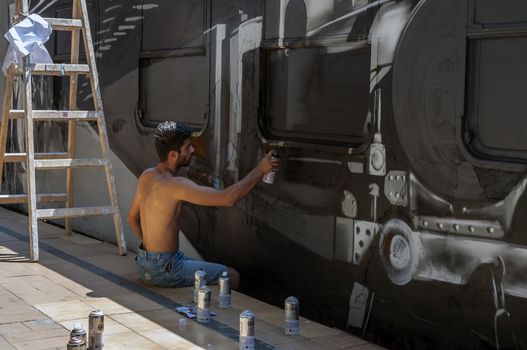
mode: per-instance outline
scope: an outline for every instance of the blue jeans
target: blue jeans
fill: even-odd
[[[141,245],[138,249],[137,259],[137,269],[144,283],[150,285],[164,287],[173,287],[194,286],[194,273],[198,270],[202,270],[206,272],[207,284],[217,284],[219,278],[223,272],[228,270],[226,266],[219,264],[196,260],[184,256],[182,251],[157,253],[145,251]]]

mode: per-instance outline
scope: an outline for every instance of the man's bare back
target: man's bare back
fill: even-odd
[[[170,173],[164,172],[156,168],[149,168],[140,176],[137,190],[140,198],[140,221],[143,234],[143,245],[146,250],[152,252],[171,252],[179,250],[179,219],[181,211],[181,201],[174,198],[171,194],[171,187],[176,186],[179,178],[174,176]]]

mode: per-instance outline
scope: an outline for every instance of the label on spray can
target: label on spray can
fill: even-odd
[[[255,345],[254,328],[254,314],[249,310],[244,310],[240,315],[240,323],[239,346],[239,350],[254,350]]]
[[[90,313],[89,318],[89,350],[99,350],[103,349],[104,345],[103,333],[104,329],[104,315],[102,311],[98,310],[95,310]]]
[[[197,321],[201,323],[206,323],[210,321],[211,317],[210,303],[211,299],[211,290],[206,286],[199,289],[198,292],[197,315]]]
[[[264,182],[268,184],[273,184],[275,180],[276,172],[274,171],[272,171],[264,175],[263,179],[263,183]],[[279,157],[277,153],[275,152],[273,152],[272,156],[271,156],[273,160],[279,159]]]
[[[285,335],[295,335],[299,333],[299,302],[297,298],[293,296],[291,296],[286,299],[284,303],[285,317]]]

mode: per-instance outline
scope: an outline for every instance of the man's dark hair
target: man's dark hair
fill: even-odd
[[[168,153],[173,150],[179,152],[185,140],[192,135],[193,129],[181,123],[177,123],[172,121],[166,121],[159,124],[154,134],[155,140],[155,147],[160,160],[162,162],[166,161],[168,157]]]

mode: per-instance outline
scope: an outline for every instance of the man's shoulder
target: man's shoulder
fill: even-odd
[[[140,175],[139,179],[147,178],[152,176],[156,173],[156,169],[154,168],[148,168],[143,171],[144,172]]]

